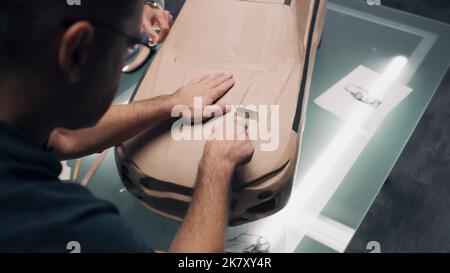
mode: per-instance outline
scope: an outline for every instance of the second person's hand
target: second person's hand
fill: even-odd
[[[173,18],[169,11],[150,7],[148,4],[144,8],[142,25],[144,30],[148,35],[150,39],[149,44],[154,45],[164,42],[164,41],[169,33],[171,27],[173,23]],[[159,32],[155,30],[158,28]]]

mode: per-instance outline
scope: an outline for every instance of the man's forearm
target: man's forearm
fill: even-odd
[[[172,108],[172,100],[168,95],[159,97],[126,105],[118,105],[112,106],[96,126],[89,128],[74,131],[62,129],[58,129],[53,132],[49,141],[49,146],[53,148],[59,159],[70,159],[84,156],[90,154],[100,152],[103,150],[119,144],[131,138],[170,117],[170,113]]]
[[[234,170],[234,166],[224,161],[212,160],[203,159],[199,170],[196,187],[191,205],[186,215],[182,225],[175,237],[168,252],[223,252],[225,244],[225,234],[228,223],[228,217],[231,182]]]

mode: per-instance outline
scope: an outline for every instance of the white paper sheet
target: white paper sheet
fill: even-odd
[[[315,101],[319,106],[341,118],[346,122],[350,122],[357,126],[359,125],[370,135],[381,123],[386,116],[401,102],[412,92],[411,88],[388,79],[389,75],[383,75],[363,66],[360,66],[320,96]]]

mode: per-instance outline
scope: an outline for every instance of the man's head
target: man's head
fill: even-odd
[[[23,115],[31,115],[53,121],[51,126],[76,129],[94,125],[109,107],[117,88],[126,50],[132,44],[128,36],[139,38],[142,9],[142,0],[81,0],[79,5],[69,5],[78,1],[55,0],[0,0],[0,96],[10,98],[12,102],[28,106],[30,113],[23,109]],[[20,91],[14,92],[15,86],[20,86]]]

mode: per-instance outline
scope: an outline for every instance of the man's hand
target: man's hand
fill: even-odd
[[[249,138],[247,121],[238,117],[234,117],[234,128],[226,127],[222,125],[214,127],[213,131],[206,144],[203,157],[205,161],[213,161],[217,160],[224,164],[229,164],[233,169],[250,161],[254,152],[254,148],[251,143]],[[226,130],[233,130],[234,134],[234,139],[230,140],[226,140]]]
[[[214,103],[233,87],[235,82],[232,74],[222,73],[218,73],[214,75],[204,75],[192,81],[180,89],[172,95],[172,105],[183,105],[188,106],[190,111],[193,115],[192,118],[208,118],[206,117],[199,117],[195,116],[196,112],[194,108],[194,97],[202,97],[202,109],[206,112],[214,112],[214,108],[220,107],[220,109],[223,113],[227,112],[226,105],[225,103],[214,105]]]
[[[143,20],[142,25],[146,33],[149,35],[150,39],[149,44],[154,45],[164,42],[169,32],[173,22],[172,20],[173,18],[170,12],[150,7],[149,5],[145,5],[143,15]],[[156,31],[159,30],[159,33]]]
[[[220,140],[224,131],[223,126],[217,127],[206,144],[203,158],[200,164],[194,195],[191,205],[185,217],[182,225],[171,244],[169,252],[183,252],[187,253],[196,252],[224,252],[226,230],[228,223],[228,216],[230,197],[231,183],[235,167],[245,163],[249,161],[253,155],[254,149],[250,142],[247,132],[247,127],[244,120],[236,118],[234,126],[235,138],[232,140]]]

